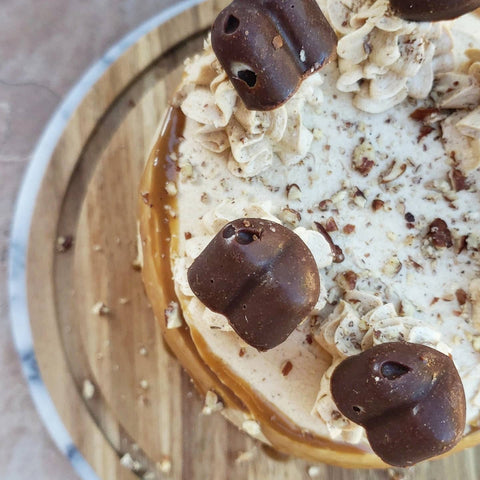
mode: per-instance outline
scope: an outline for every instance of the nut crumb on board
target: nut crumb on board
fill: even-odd
[[[99,300],[92,308],[92,313],[96,315],[103,316],[109,315],[111,312],[110,308],[103,302]]]
[[[85,379],[83,383],[82,391],[82,395],[85,400],[90,400],[94,397],[95,393],[95,387],[93,383],[89,380]]]

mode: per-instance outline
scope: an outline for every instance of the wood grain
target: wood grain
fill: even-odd
[[[219,10],[229,2],[211,0],[173,19],[145,36],[108,70],[83,101],[69,123],[52,157],[39,195],[31,232],[28,262],[28,288],[29,306],[37,356],[42,374],[64,423],[83,454],[103,480],[136,478],[135,473],[120,464],[120,458],[127,453],[139,463],[135,466],[139,477],[151,472],[152,478],[168,478],[161,472],[162,461],[170,458],[172,467],[169,478],[195,480],[216,479],[307,479],[309,463],[277,455],[240,433],[219,415],[201,416],[202,401],[162,340],[159,326],[148,305],[139,274],[132,265],[136,257],[136,223],[138,184],[153,136],[181,74],[183,59],[201,49],[205,32]],[[454,478],[477,479],[480,463],[475,457],[474,449],[446,459],[424,464],[406,473],[408,479]],[[319,465],[320,478],[347,480],[390,479],[387,471],[352,471]],[[73,235],[75,245],[63,254],[56,250],[57,237]],[[81,397],[85,379],[93,383],[96,391],[91,399]],[[109,314],[97,315],[91,308],[101,301],[109,308]],[[251,452],[252,459],[244,462],[236,461],[241,452]]]

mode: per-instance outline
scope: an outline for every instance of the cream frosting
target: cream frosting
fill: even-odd
[[[220,68],[207,41],[205,52],[188,63],[178,100],[187,118],[184,140],[181,144],[177,162],[182,172],[178,186],[179,250],[172,252],[173,274],[187,322],[198,331],[209,347],[237,375],[245,379],[258,394],[276,406],[301,428],[319,435],[367,447],[363,430],[337,413],[329,389],[329,378],[338,361],[378,343],[401,339],[425,344],[451,354],[463,380],[467,398],[467,431],[478,422],[480,415],[480,170],[469,169],[468,188],[457,191],[449,180],[453,165],[447,139],[444,145],[434,134],[419,137],[419,124],[409,117],[416,108],[430,107],[432,103],[383,98],[380,104],[398,105],[385,112],[373,106],[376,100],[365,96],[368,107],[358,109],[361,92],[338,90],[344,72],[335,63],[309,78],[289,103],[271,112],[252,112],[245,109]],[[208,310],[194,297],[185,275],[189,266],[211,239],[228,221],[244,216],[267,218],[293,228],[314,254],[322,279],[322,291],[313,315],[301,324],[283,345],[261,354],[239,340],[224,317]],[[439,86],[453,74],[477,75],[476,56],[467,71],[452,68],[448,60],[449,45],[442,27],[415,24],[418,30],[404,31],[406,21],[391,18],[381,1],[363,3],[344,28],[343,38],[364,38],[356,33],[367,22],[371,32],[386,32],[385,49],[409,35],[432,45],[417,73],[401,79],[401,90],[415,99],[415,81],[428,79],[428,95],[434,79],[420,70],[435,70],[436,62],[453,71],[439,78]],[[441,111],[435,121],[443,121],[443,137],[448,137],[447,120],[453,123],[462,137],[476,135],[476,109],[470,105],[446,117]],[[443,249],[436,248],[427,234],[434,218],[442,218],[449,227],[455,246]],[[329,245],[313,226],[315,221],[329,226],[332,237],[343,249],[346,261],[335,265]],[[463,51],[468,43],[454,24],[452,29],[456,52]],[[389,55],[380,48],[361,62],[374,62]],[[467,27],[474,36],[480,29],[480,20],[471,18]],[[294,366],[288,377],[283,376],[281,366],[288,359]],[[386,81],[389,72],[378,72],[367,81]],[[401,51],[397,66],[409,63]],[[360,3],[337,2],[347,12],[345,5]],[[313,335],[318,342],[306,341]],[[345,277],[354,279],[351,287]],[[374,116],[365,112],[378,111]]]

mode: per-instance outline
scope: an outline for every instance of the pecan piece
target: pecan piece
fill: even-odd
[[[453,246],[453,242],[451,233],[445,221],[437,217],[429,226],[429,230],[427,236],[431,241],[433,245],[436,249],[440,249],[449,248]]]

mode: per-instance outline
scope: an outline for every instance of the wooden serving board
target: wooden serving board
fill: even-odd
[[[41,187],[32,224],[28,256],[28,300],[36,353],[42,376],[64,423],[79,449],[102,480],[134,479],[138,477],[195,480],[257,480],[308,479],[311,464],[276,454],[235,429],[218,414],[207,416],[201,414],[203,401],[162,340],[159,326],[152,313],[143,289],[140,272],[133,268],[136,255],[138,184],[154,134],[181,75],[183,60],[201,49],[205,34],[216,15],[228,2],[210,0],[179,15],[145,36],[112,65],[84,99],[69,122],[52,156]],[[420,465],[398,477],[394,471],[354,471],[321,465],[310,471],[313,479],[358,480],[399,478],[476,480],[480,475],[480,463],[475,456],[475,449],[445,459]],[[59,252],[57,239],[73,236],[73,245],[64,252]],[[102,315],[93,307],[102,301],[109,311]],[[121,457],[131,468],[127,468],[120,463]],[[82,391],[91,384],[95,390]]]

